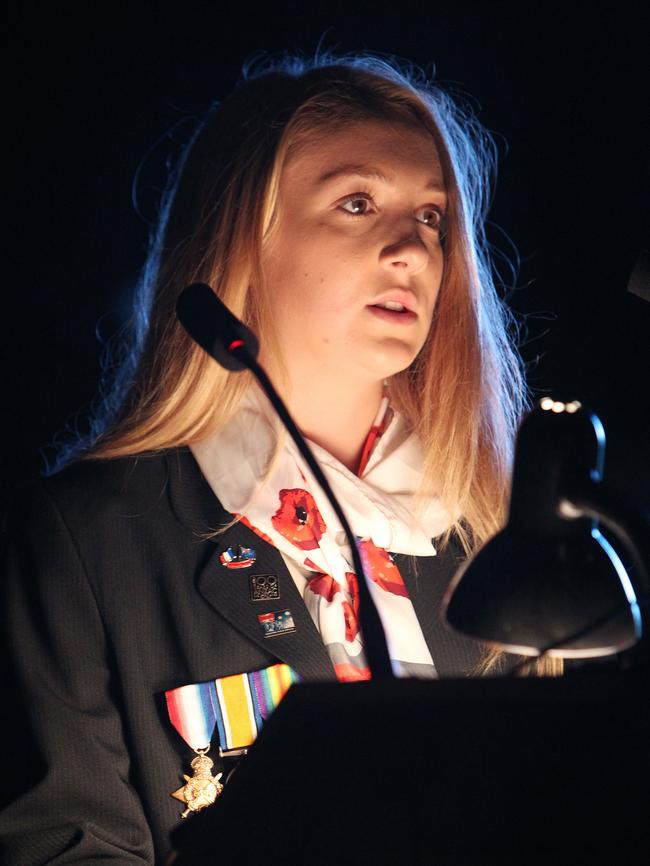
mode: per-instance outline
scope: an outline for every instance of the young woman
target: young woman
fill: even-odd
[[[322,59],[286,62],[250,77],[201,123],[172,180],[142,282],[132,348],[91,441],[40,487],[25,512],[17,512],[7,586],[6,645],[17,724],[10,741],[18,763],[4,777],[16,787],[3,821],[14,862],[159,862],[169,848],[168,834],[180,816],[208,803],[218,789],[219,751],[243,745],[227,694],[244,689],[253,724],[270,712],[263,695],[279,695],[295,678],[352,680],[369,678],[357,616],[357,577],[338,521],[250,374],[224,371],[192,341],[175,317],[175,302],[186,284],[204,281],[261,339],[261,361],[311,445],[352,524],[385,631],[396,676],[465,676],[486,666],[479,646],[449,631],[438,616],[442,594],[464,552],[479,545],[499,527],[504,510],[513,439],[525,399],[519,362],[507,336],[507,316],[495,293],[482,235],[493,153],[485,133],[435,86],[412,80],[384,60]]]

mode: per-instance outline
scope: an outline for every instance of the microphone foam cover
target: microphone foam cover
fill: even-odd
[[[184,289],[177,300],[176,313],[180,322],[192,339],[222,366],[230,371],[240,371],[247,368],[246,364],[232,353],[228,348],[234,341],[242,341],[249,354],[256,358],[259,351],[259,344],[257,338],[241,321],[236,318],[208,285],[201,283],[194,283]]]

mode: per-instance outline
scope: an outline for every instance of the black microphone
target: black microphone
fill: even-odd
[[[176,304],[177,317],[191,338],[222,366],[231,371],[251,370],[259,382],[325,494],[341,523],[351,550],[355,572],[359,577],[359,618],[368,665],[373,679],[389,679],[393,677],[392,668],[382,623],[371,596],[355,538],[343,511],[319,465],[265,372],[256,360],[259,350],[258,338],[233,315],[207,284],[195,283],[183,290]]]
[[[208,285],[201,283],[194,283],[183,290],[177,301],[176,308],[177,317],[189,335],[197,343],[223,367],[235,372],[245,369],[248,365],[245,359],[234,353],[233,349],[244,347],[253,358],[257,358],[259,351],[259,344],[255,335],[241,322],[236,318]]]

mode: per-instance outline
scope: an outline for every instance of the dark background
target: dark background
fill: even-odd
[[[405,57],[423,67],[434,63],[438,80],[471,98],[482,122],[497,135],[501,157],[498,187],[490,217],[492,241],[513,261],[513,244],[521,260],[517,279],[501,267],[512,305],[527,327],[523,350],[533,391],[567,394],[590,404],[601,414],[609,435],[608,476],[647,504],[650,479],[649,377],[650,305],[625,291],[637,256],[649,246],[648,12],[646,3],[509,3],[268,4],[258,13],[242,2],[120,2],[81,5],[24,3],[6,22],[5,136],[12,153],[6,172],[10,185],[3,353],[7,415],[4,423],[3,478],[11,488],[38,475],[63,429],[84,428],[83,413],[97,389],[102,345],[128,316],[129,297],[145,255],[148,227],[131,202],[134,177],[147,152],[159,141],[141,172],[141,208],[146,219],[155,213],[155,190],[163,181],[165,161],[188,133],[181,120],[231,90],[244,60],[261,51],[313,51],[319,44],[342,51],[367,50]]]

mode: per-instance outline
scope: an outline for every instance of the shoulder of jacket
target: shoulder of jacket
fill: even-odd
[[[140,454],[122,458],[95,460],[79,460],[65,467],[55,474],[40,479],[16,493],[9,509],[19,521],[38,519],[45,512],[54,509],[62,515],[92,522],[98,517],[110,517],[114,515],[143,514],[153,510],[165,498],[168,482],[168,464],[170,451]]]
[[[169,450],[159,452],[138,454],[120,458],[79,460],[64,468],[59,472],[42,480],[43,488],[57,498],[63,498],[71,494],[77,496],[86,492],[120,498],[125,496],[131,499],[135,496],[146,494],[158,484],[164,485],[168,474],[167,470]]]

